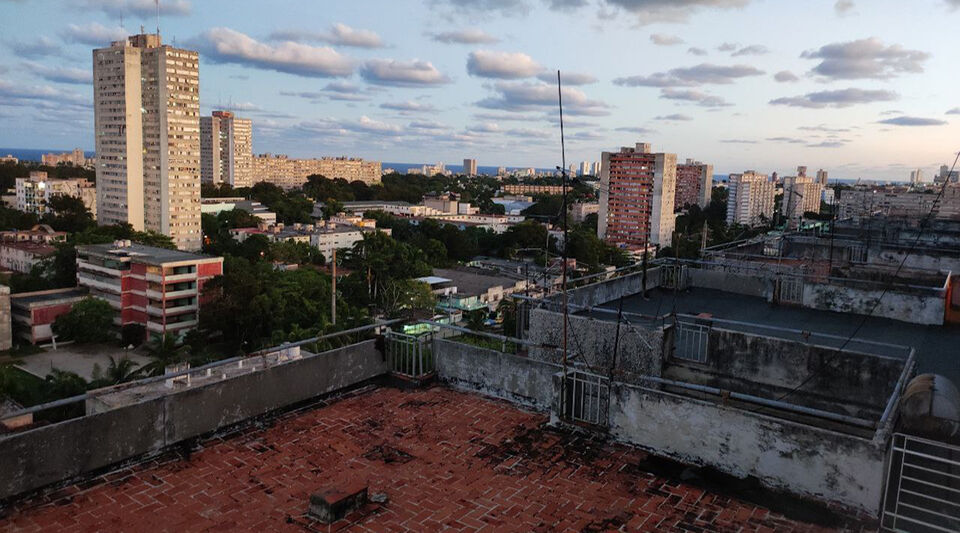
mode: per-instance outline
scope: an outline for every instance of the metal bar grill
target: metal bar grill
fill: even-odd
[[[674,358],[700,363],[706,363],[709,344],[709,334],[710,326],[706,324],[698,324],[687,322],[677,322],[675,341]]]
[[[434,364],[432,354],[432,334],[414,336],[391,330],[387,332],[386,338],[388,367],[391,372],[404,376],[416,378],[422,377],[434,371]]]
[[[609,388],[606,377],[579,371],[574,371],[565,376],[565,393],[562,397],[563,405],[562,411],[568,420],[598,426],[606,426],[605,416],[606,410],[604,406],[609,398]]]
[[[914,533],[955,532],[960,530],[960,446],[915,437],[903,434],[895,434],[892,441],[881,525],[881,530]]]

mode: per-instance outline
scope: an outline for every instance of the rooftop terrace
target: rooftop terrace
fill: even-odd
[[[209,439],[178,456],[170,455],[15,505],[0,522],[0,530],[32,531],[151,530],[199,531],[204,530],[320,530],[306,513],[309,494],[323,489],[357,482],[369,484],[370,494],[385,493],[386,503],[370,504],[331,526],[330,530],[373,531],[432,531],[448,528],[466,531],[602,531],[622,529],[634,531],[825,531],[837,527],[861,529],[856,522],[839,522],[832,516],[805,516],[818,524],[795,520],[756,504],[705,488],[710,482],[690,474],[687,482],[651,472],[664,470],[663,464],[638,449],[546,428],[548,416],[522,410],[507,403],[436,386],[416,391],[369,387],[332,403],[324,402],[231,434]]]

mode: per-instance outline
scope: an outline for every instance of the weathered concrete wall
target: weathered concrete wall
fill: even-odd
[[[598,306],[618,299],[622,296],[628,296],[640,293],[643,289],[643,272],[637,272],[625,276],[605,281],[600,281],[568,291],[568,299],[569,305],[579,308],[588,308]],[[660,267],[650,267],[647,272],[647,280],[646,286],[649,291],[659,286],[660,276]],[[560,297],[556,296],[552,298],[558,302]]]
[[[907,293],[893,289],[883,294],[883,290],[868,290],[845,286],[805,283],[803,290],[803,307],[847,313],[868,314],[877,305],[872,315],[911,323],[931,325],[943,325],[945,312],[945,295],[926,293]],[[879,298],[880,304],[875,305]]]
[[[694,383],[732,389],[733,382],[724,378],[733,378],[740,385],[733,390],[767,397],[764,393],[796,388],[803,383],[803,393],[824,398],[827,404],[850,404],[854,406],[867,406],[882,412],[903,370],[903,361],[848,352],[837,353],[834,348],[716,328],[708,332],[707,361],[682,374],[667,372],[677,378]],[[791,401],[798,403],[798,397],[794,396]]]
[[[162,397],[104,412],[0,437],[0,499],[36,489],[136,457],[157,452],[180,441],[215,431],[229,425],[344,388],[385,373],[387,368],[371,340],[209,384],[181,390]]]
[[[552,402],[553,388],[552,375],[561,370],[557,365],[470,345],[442,339],[434,339],[433,350],[436,361],[438,378],[455,387],[472,391],[522,404],[540,410],[548,410]]]
[[[688,269],[689,277],[691,286],[704,288],[715,289],[733,293],[769,299],[773,285],[771,281],[761,276],[730,273],[705,269]]]
[[[4,285],[0,285],[0,351],[5,350],[9,350],[12,346],[12,334],[10,288]]]
[[[769,487],[875,514],[880,510],[886,445],[875,445],[869,440],[742,411],[738,409],[635,386],[615,383],[611,391],[610,414],[610,432],[618,439],[684,462],[710,466],[739,477],[754,476]]]
[[[616,369],[622,373],[656,376],[661,374],[663,357],[664,333],[660,327],[649,328],[638,325],[628,325],[624,322],[619,329],[620,340],[616,355]],[[617,322],[572,315],[569,318],[568,341],[569,355],[578,361],[599,369],[609,369],[613,363],[614,348],[617,336]],[[528,339],[535,343],[561,347],[563,314],[541,309],[531,310]],[[561,349],[530,349],[530,358],[559,364],[562,357]]]

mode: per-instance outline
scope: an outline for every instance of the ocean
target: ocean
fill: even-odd
[[[42,154],[53,153],[58,153],[71,152],[74,148],[58,149],[31,149],[9,148],[0,148],[0,156],[12,155],[23,161],[27,161],[40,162]],[[86,157],[93,157],[95,153],[94,151],[84,151]]]

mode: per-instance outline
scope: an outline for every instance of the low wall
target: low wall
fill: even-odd
[[[662,370],[664,335],[662,328],[651,328],[623,323],[619,328],[619,343],[617,343],[617,322],[572,315],[569,316],[568,349],[570,357],[596,368],[607,369],[613,364],[614,346],[618,344],[616,356],[616,370],[630,374],[660,376]],[[530,324],[527,337],[533,343],[562,347],[563,314],[542,309],[535,309],[530,311]],[[531,348],[530,358],[559,364],[562,355],[562,350]]]
[[[161,397],[107,411],[0,437],[0,500],[110,466],[126,460],[158,452],[178,442],[215,431],[235,423],[348,387],[385,373],[386,367],[381,354],[374,347],[374,340],[356,344],[207,384],[176,391]]]
[[[627,384],[614,383],[611,389],[610,414],[610,432],[616,438],[682,462],[709,466],[738,477],[754,476],[767,486],[802,496],[837,504],[876,515],[880,510],[885,460],[885,445],[876,446],[870,440],[742,411],[738,409]]]
[[[884,294],[882,290],[870,290],[834,285],[805,283],[803,290],[803,307],[846,313],[870,314],[873,309],[872,315],[912,323],[930,325],[942,325],[945,317],[945,295],[932,292],[912,294],[899,291],[895,289],[889,290]],[[875,304],[882,294],[880,305]]]
[[[628,275],[608,280],[597,282],[567,291],[569,305],[575,308],[586,308],[595,307],[625,297],[640,293],[643,289],[643,272],[636,272]],[[647,272],[647,280],[646,286],[649,291],[659,286],[660,278],[660,267],[650,267]],[[554,301],[559,301],[560,296],[556,296]]]
[[[720,290],[727,292],[768,299],[772,291],[773,283],[761,276],[731,273],[705,269],[689,268],[688,273],[688,278],[691,286]]]
[[[561,370],[559,366],[544,362],[452,341],[435,338],[433,342],[433,353],[435,357],[438,377],[443,381],[457,388],[464,389],[522,404],[540,410],[549,410],[553,397],[553,374]]]

